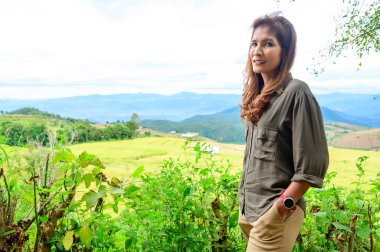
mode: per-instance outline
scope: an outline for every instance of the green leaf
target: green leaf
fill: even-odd
[[[82,196],[82,200],[85,200],[86,202],[87,207],[89,208],[95,206],[99,197],[98,198],[98,194],[92,190],[86,193]]]
[[[127,232],[126,235],[127,236],[133,239],[137,239],[137,233],[132,231],[133,232]]]
[[[184,198],[190,194],[191,188],[192,187],[187,186],[189,187],[186,187],[183,193],[183,198]]]
[[[133,240],[131,238],[127,238],[125,242],[125,248],[126,250],[130,248],[132,244]]]
[[[67,149],[65,150],[64,150],[57,152],[54,156],[52,163],[53,164],[60,163],[58,162],[70,163],[74,160],[75,156],[74,155],[71,151],[72,150]]]
[[[198,173],[202,176],[203,175],[207,175],[210,170],[209,168],[205,168],[203,169]]]
[[[238,223],[239,211],[236,211],[232,213],[229,219],[229,228],[233,228],[237,226]]]
[[[118,206],[117,204],[113,204],[112,207],[115,213],[118,213],[118,209],[119,211]]]
[[[94,167],[92,170],[92,174],[95,176],[102,172],[102,168],[98,167]]]
[[[140,176],[144,170],[144,166],[140,166],[132,173],[131,177],[134,178],[136,178]]]
[[[132,185],[128,186],[127,188],[125,188],[124,192],[128,195],[129,195],[141,189],[139,188],[141,187],[138,187],[134,185]]]
[[[118,178],[114,177],[112,177],[110,184],[111,186],[118,187],[120,186],[121,182]]]
[[[47,222],[49,219],[49,217],[47,216],[40,216],[39,219],[41,222]]]
[[[0,233],[0,238],[4,237],[17,231],[15,230],[10,230],[6,232],[5,232],[1,234]]]
[[[114,188],[111,192],[111,194],[123,194],[124,192],[124,190],[120,188]]]
[[[80,229],[79,234],[80,240],[84,242],[87,249],[91,247],[92,233],[93,235],[92,229],[87,226],[84,226]]]
[[[99,198],[105,196],[106,194],[106,190],[107,190],[105,185],[101,185],[100,187],[99,185],[98,192],[98,196]]]
[[[79,155],[78,160],[78,165],[83,168],[87,167],[87,166],[91,165],[104,169],[105,167],[99,159],[95,155],[89,154],[85,151],[83,153]]]
[[[74,232],[75,231],[72,230],[68,231],[62,241],[63,245],[65,249],[65,250],[69,250],[71,247],[73,243],[73,238]]]
[[[94,180],[94,178],[93,174],[89,173],[87,173],[82,176],[82,177],[85,182],[85,187],[88,188]]]
[[[333,222],[332,224],[338,229],[343,230],[349,233],[352,233],[351,229],[348,227],[342,224],[337,222]]]

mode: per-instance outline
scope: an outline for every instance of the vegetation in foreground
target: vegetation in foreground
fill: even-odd
[[[104,172],[107,176],[111,176],[128,177],[138,167],[143,165],[148,172],[158,172],[162,163],[171,157],[179,157],[181,161],[185,161],[194,154],[189,150],[185,151],[180,147],[185,143],[186,139],[174,137],[169,134],[160,134],[160,136],[139,138],[129,140],[100,142],[76,144],[69,147],[77,156],[84,151],[94,154],[101,159],[107,168]],[[379,171],[380,157],[380,153],[373,151],[344,149],[338,148],[329,148],[330,159],[329,172],[338,172],[333,182],[337,186],[352,186],[356,171],[356,159],[360,156],[367,156],[370,158],[366,162],[366,172],[363,178],[366,181],[375,177]],[[241,172],[245,145],[225,144],[208,140],[207,143],[218,148],[220,152],[213,158],[216,160],[221,159],[228,160],[231,164],[231,172],[236,173]]]
[[[0,192],[0,246],[3,251],[180,251],[244,251],[245,245],[237,225],[238,209],[236,193],[240,174],[231,172],[231,164],[227,161],[219,161],[207,151],[208,147],[202,142],[187,142],[184,148],[189,148],[195,152],[192,159],[184,161],[173,159],[166,159],[157,172],[144,172],[144,167],[138,167],[128,178],[106,177],[104,173],[104,164],[95,156],[85,152],[76,156],[68,149],[40,149],[28,152],[23,160],[12,160],[1,147]],[[334,187],[332,182],[337,173],[329,173],[324,189],[312,189],[306,195],[309,207],[306,220],[296,245],[293,251],[379,251],[380,229],[379,203],[380,189],[380,173],[367,185],[362,181],[365,171],[363,166],[368,157],[360,157],[356,164],[357,174],[354,188]],[[362,186],[369,186],[365,191]]]

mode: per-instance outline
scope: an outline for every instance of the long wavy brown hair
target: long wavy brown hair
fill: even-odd
[[[281,63],[279,65],[274,77],[269,83],[265,83],[260,73],[253,73],[252,62],[248,49],[248,56],[244,76],[244,87],[242,96],[241,113],[242,120],[249,121],[256,125],[262,115],[269,104],[269,96],[278,88],[289,72],[294,62],[295,56],[297,36],[293,25],[285,18],[281,16],[271,17],[266,15],[265,17],[256,19],[252,25],[253,31],[252,30],[251,41],[254,32],[259,27],[268,27],[278,41],[281,47]]]

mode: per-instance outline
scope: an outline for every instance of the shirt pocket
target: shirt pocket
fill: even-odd
[[[270,161],[275,161],[276,157],[277,140],[277,136],[278,132],[276,129],[266,128],[258,128],[257,131],[257,135],[255,139],[254,147],[253,156],[258,159]]]

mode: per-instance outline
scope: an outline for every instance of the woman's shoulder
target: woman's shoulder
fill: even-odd
[[[301,80],[297,79],[294,79],[290,80],[285,90],[285,92],[289,94],[290,95],[304,94],[308,95],[312,95],[312,93],[308,84],[305,82]]]

